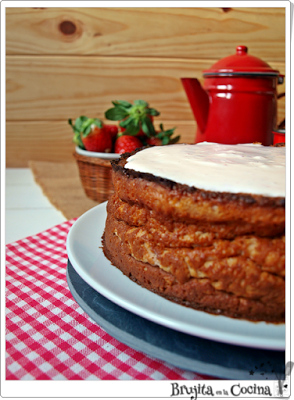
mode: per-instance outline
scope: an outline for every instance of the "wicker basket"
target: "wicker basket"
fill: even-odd
[[[81,155],[76,152],[73,155],[76,160],[78,165],[80,178],[86,195],[91,199],[101,203],[108,200],[114,190],[111,177],[111,173],[112,169],[110,161],[98,158]]]

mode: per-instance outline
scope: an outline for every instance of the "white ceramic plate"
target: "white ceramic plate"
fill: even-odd
[[[114,153],[107,153],[93,152],[85,150],[82,149],[76,146],[76,152],[81,155],[91,157],[101,158],[107,160],[118,159],[120,156],[120,154]]]
[[[274,325],[262,322],[254,323],[243,320],[237,320],[221,316],[216,316],[184,307],[169,301],[141,287],[125,276],[106,259],[102,250],[101,238],[104,230],[106,215],[106,202],[95,207],[84,214],[74,223],[67,237],[67,250],[68,256],[77,273],[93,288],[105,297],[120,306],[142,317],[169,328],[199,337],[235,345],[275,350],[285,350],[285,324]]]

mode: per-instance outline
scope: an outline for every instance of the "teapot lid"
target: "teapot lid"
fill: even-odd
[[[247,46],[236,46],[236,54],[226,57],[220,60],[213,65],[210,69],[203,71],[203,76],[207,76],[216,75],[220,76],[237,75],[262,75],[275,76],[279,75],[279,71],[271,68],[270,65],[258,58],[247,54],[248,50]]]

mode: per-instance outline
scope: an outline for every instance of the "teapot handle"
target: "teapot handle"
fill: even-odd
[[[279,129],[285,129],[285,118],[279,123],[278,128]],[[280,92],[277,96],[277,99],[279,99],[285,96],[285,92],[281,93]]]
[[[278,85],[284,83],[284,78],[285,76],[281,74],[279,74],[278,77]],[[280,122],[279,126],[278,124],[278,129],[284,129],[285,127],[285,117],[282,122]],[[285,92],[281,93],[280,92],[277,96],[277,99],[279,99],[285,96]]]

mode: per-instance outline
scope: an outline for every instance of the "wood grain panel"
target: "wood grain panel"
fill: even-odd
[[[63,120],[61,121],[43,121],[21,122],[8,122],[6,128],[6,167],[13,168],[23,168],[28,167],[28,160],[59,162],[74,161],[72,154],[75,147],[72,141],[73,135],[71,127]],[[163,121],[164,125],[167,129],[176,127],[175,132],[181,136],[180,143],[190,143],[194,142],[196,128],[196,124],[192,121]]]
[[[101,8],[27,8],[23,8],[6,8],[6,48],[7,54],[30,55],[91,55],[176,58],[203,59],[219,59],[234,53],[237,45],[247,45],[251,54],[254,54],[268,62],[285,62],[285,8],[281,7],[273,8],[198,8]]]
[[[102,118],[106,109],[111,108],[111,100],[122,99],[132,101],[136,99],[144,99],[160,111],[162,120],[173,120],[182,121],[193,120],[193,116],[179,77],[197,77],[202,81],[202,71],[206,68],[210,67],[211,63],[206,61],[140,58],[88,57],[7,56],[6,86],[6,116],[8,120],[65,120],[82,115]],[[279,120],[284,116],[285,100],[281,99],[279,103]],[[284,65],[279,63],[272,63],[272,67],[284,74]],[[280,85],[279,90],[284,91],[284,85]]]
[[[72,132],[67,123],[68,118],[75,118],[81,114],[102,118],[106,109],[111,107],[111,99],[125,99],[131,101],[140,98],[146,100],[162,113],[156,120],[163,123],[167,129],[177,125],[177,133],[181,135],[181,142],[194,142],[196,124],[180,81],[181,77],[196,77],[202,81],[202,71],[220,59],[234,53],[237,45],[248,45],[249,53],[267,61],[272,67],[285,74],[285,8],[181,8],[153,8],[108,7],[84,8],[59,7],[41,8],[6,8],[6,116],[7,120],[6,143],[6,159],[8,167],[27,167],[28,160],[72,161]],[[278,102],[278,122],[285,116],[285,98]],[[279,92],[284,91],[286,85],[280,85]]]
[[[201,72],[208,63],[177,60],[167,60],[139,58],[87,57],[34,57],[8,56],[7,61],[7,120],[33,120],[56,119],[60,120],[75,117],[83,114],[97,116],[102,116],[105,110],[111,106],[111,100],[122,99],[131,101],[140,98],[146,100],[160,111],[163,119],[189,120],[193,118],[180,81],[180,76],[201,76]]]

